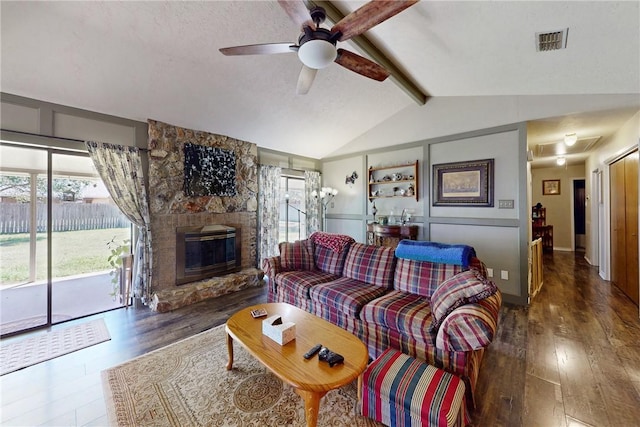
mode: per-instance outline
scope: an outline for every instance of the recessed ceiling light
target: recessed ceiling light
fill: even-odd
[[[558,157],[556,160],[557,165],[561,166],[565,164],[566,162],[566,158],[564,157]]]
[[[566,134],[564,138],[564,141],[567,146],[573,146],[577,141],[577,134],[575,133],[569,133],[571,134]]]

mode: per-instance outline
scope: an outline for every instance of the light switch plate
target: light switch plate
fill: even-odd
[[[510,199],[506,199],[508,200],[499,200],[498,203],[498,208],[501,209],[513,209],[514,207],[514,200]]]
[[[507,280],[509,279],[509,275],[508,271],[504,270],[501,270],[501,279],[503,280]]]

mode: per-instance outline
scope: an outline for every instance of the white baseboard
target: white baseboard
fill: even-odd
[[[553,250],[556,251],[565,251],[572,252],[573,250],[572,248],[560,247],[556,247],[554,246]]]

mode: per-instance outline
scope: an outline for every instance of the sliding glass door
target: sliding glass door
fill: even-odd
[[[120,307],[122,303],[119,296],[119,275],[111,274],[108,260],[111,250],[122,244],[129,246],[131,224],[115,205],[102,182],[97,176],[92,160],[85,154],[52,153],[51,252],[52,314],[53,323],[76,318]]]
[[[2,268],[0,279],[0,333],[5,335],[61,322],[120,307],[123,303],[120,287],[120,275],[113,274],[109,261],[112,250],[130,246],[131,225],[114,204],[86,153],[64,152],[52,149],[1,144],[0,149],[0,213],[0,264]]]
[[[0,145],[0,334],[4,335],[49,324],[48,314],[47,273],[49,244],[47,231],[48,215],[48,176],[47,172],[48,156],[47,150]]]

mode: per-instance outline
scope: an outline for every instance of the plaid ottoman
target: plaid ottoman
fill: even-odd
[[[464,422],[464,405],[462,405],[465,393],[465,383],[456,376],[406,355],[394,349],[387,349],[372,363],[367,368],[363,374],[362,380],[361,407],[362,415],[391,426],[399,427],[406,426],[462,426]]]

